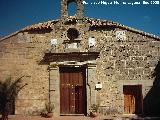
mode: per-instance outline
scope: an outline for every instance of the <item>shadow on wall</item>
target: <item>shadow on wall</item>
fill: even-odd
[[[147,94],[145,98],[144,99],[144,115],[147,116],[160,116],[160,61],[159,61],[155,69],[153,74],[152,74],[155,79],[153,83],[153,85],[149,92]]]
[[[14,114],[15,112],[15,101],[18,95],[18,94],[20,91],[21,90],[27,85],[27,83],[25,84],[22,83],[22,77],[25,77],[23,76],[15,80],[11,79],[11,77],[9,77],[5,80],[4,81],[0,80],[0,114],[2,114],[2,117],[1,115],[2,120],[7,120],[8,117],[6,117],[10,114]]]

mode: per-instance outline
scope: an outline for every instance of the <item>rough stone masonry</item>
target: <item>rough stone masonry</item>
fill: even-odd
[[[45,109],[45,103],[49,100],[55,104],[55,108],[54,112],[55,116],[59,116],[61,114],[60,109],[60,78],[59,67],[66,66],[74,67],[79,66],[86,66],[86,80],[86,113],[89,114],[92,104],[98,104],[100,113],[105,115],[112,114],[142,114],[146,112],[152,111],[150,105],[146,106],[146,103],[151,103],[155,100],[147,99],[153,87],[156,76],[153,76],[159,63],[160,55],[160,38],[154,35],[128,27],[112,21],[89,18],[83,16],[83,7],[82,0],[62,0],[61,5],[61,19],[46,22],[28,26],[8,36],[6,36],[0,40],[0,80],[4,80],[6,77],[10,76],[14,79],[24,75],[23,82],[28,84],[19,94],[15,104],[15,114],[39,114]],[[68,16],[67,6],[74,1],[77,6],[77,14],[74,16]],[[101,84],[103,88],[95,89],[95,88],[97,84]],[[136,94],[134,90],[130,90],[134,87],[141,93]],[[140,111],[136,112],[137,105],[141,105]],[[139,96],[140,100],[136,98],[135,94]],[[136,86],[141,86],[139,90]],[[126,95],[124,91],[128,91]],[[128,103],[125,103],[127,99]]]

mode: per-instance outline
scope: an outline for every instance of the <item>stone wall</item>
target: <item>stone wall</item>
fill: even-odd
[[[51,90],[50,97],[56,104],[56,110],[59,115],[59,105],[58,101],[59,93],[54,91],[59,87],[58,76],[58,69],[49,68],[50,63],[43,63],[42,61],[44,56],[47,51],[54,53],[66,53],[64,41],[68,39],[67,34],[67,30],[70,28],[76,28],[79,32],[80,47],[78,49],[79,52],[88,52],[92,51],[96,52],[100,52],[99,57],[94,61],[96,65],[94,68],[88,66],[89,78],[88,77],[89,83],[87,87],[87,100],[91,102],[87,102],[88,111],[92,103],[100,104],[100,112],[103,114],[119,113],[123,113],[124,102],[123,91],[123,85],[135,85],[142,84],[142,90],[143,96],[144,98],[152,86],[154,78],[153,79],[152,75],[160,57],[160,41],[150,37],[125,29],[121,29],[117,27],[113,27],[107,26],[104,27],[100,26],[96,27],[92,26],[85,21],[83,22],[86,24],[79,24],[77,21],[77,24],[62,24],[62,21],[58,21],[52,28],[54,30],[46,31],[45,30],[37,31],[21,32],[0,42],[0,78],[4,79],[10,74],[14,79],[24,75],[23,82],[28,84],[20,93],[16,102],[16,114],[36,114],[44,109],[46,101],[49,99],[49,90]],[[96,45],[93,49],[88,47],[88,38],[93,35],[96,41]],[[116,31],[125,31],[126,39],[122,40],[117,40],[116,35]],[[98,91],[94,89],[96,82],[102,82],[103,88]],[[58,42],[54,49],[51,46],[50,39],[57,39]],[[91,89],[92,95],[89,94]],[[72,58],[68,58],[69,62]],[[75,52],[72,50],[69,52]],[[52,76],[52,78],[48,78]],[[56,81],[55,83],[52,81]],[[55,99],[54,94],[56,97]]]
[[[79,50],[81,52],[88,52],[91,50],[88,46],[88,39],[90,36],[94,36],[96,40],[96,45],[92,51],[100,51],[99,57],[96,61],[97,66],[96,73],[95,82],[102,82],[103,86],[102,90],[98,91],[94,89],[96,83],[90,83],[92,87],[93,91],[92,103],[88,103],[88,105],[95,103],[100,104],[100,111],[104,114],[119,113],[123,113],[124,104],[123,85],[142,85],[142,93],[144,99],[153,84],[154,79],[152,75],[156,66],[158,63],[160,57],[159,50],[160,42],[156,39],[149,37],[133,31],[112,27],[91,26],[87,24],[75,25],[67,25],[62,27],[63,33],[62,31],[58,33],[58,29],[55,37],[63,42],[63,40],[67,39],[67,29],[72,28],[76,28],[80,33],[81,42]],[[126,35],[125,40],[117,40],[116,35],[116,31],[124,31]],[[64,37],[60,37],[62,32]],[[95,95],[97,100],[94,102]],[[61,52],[65,49],[63,46]],[[88,92],[87,96],[90,96]],[[61,27],[56,27],[59,28]]]
[[[160,47],[160,41],[158,41],[152,38],[149,38],[145,36],[129,31],[125,30],[126,36],[126,40],[124,41],[117,41],[116,37],[115,36],[115,31],[119,30],[123,30],[121,29],[115,29],[115,30],[110,36],[109,34],[107,38],[106,37],[102,43],[104,46],[101,50],[99,59],[97,59],[97,71],[98,81],[101,81],[103,85],[103,88],[99,93],[100,96],[98,100],[100,104],[101,107],[102,105],[102,110],[103,114],[118,113],[123,113],[124,103],[123,89],[123,85],[142,85],[142,90],[143,98],[145,98],[146,94],[153,84],[154,78],[152,75],[158,62],[160,58],[160,51],[159,53]],[[104,111],[103,108],[104,108],[106,109]]]
[[[29,84],[19,93],[18,98],[16,102],[16,109],[15,113],[18,114],[37,114],[37,112],[41,112],[41,110],[45,108],[45,103],[48,99],[49,82],[48,79],[49,78],[48,65],[45,65],[40,63],[43,57],[46,50],[50,48],[50,41],[51,37],[50,33],[37,34],[24,32],[25,33],[20,33],[16,35],[6,39],[0,42],[0,79],[3,80],[7,78],[9,76],[11,76],[13,80],[22,76],[24,76],[22,82]]]

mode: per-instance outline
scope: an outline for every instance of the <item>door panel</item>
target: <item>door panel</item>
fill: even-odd
[[[75,89],[75,112],[78,114],[82,114],[83,112],[83,87],[81,86],[76,86]],[[81,99],[82,99],[82,100],[81,101]]]
[[[130,114],[135,113],[135,97],[132,95],[124,95],[124,102],[125,104],[124,108],[125,114]]]
[[[86,108],[86,93],[85,72],[85,68],[79,68],[67,67],[63,67],[61,68],[60,69],[60,113],[63,114],[85,114]]]

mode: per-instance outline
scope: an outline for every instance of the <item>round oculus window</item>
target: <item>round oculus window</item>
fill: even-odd
[[[69,28],[67,31],[67,36],[70,40],[74,40],[74,39],[78,38],[79,34],[78,30],[74,28]]]

